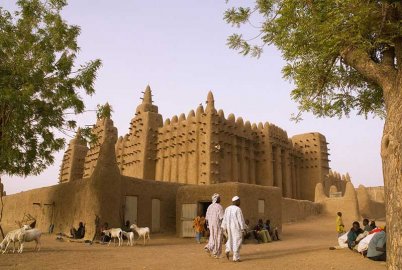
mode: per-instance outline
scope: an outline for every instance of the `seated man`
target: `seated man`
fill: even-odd
[[[258,242],[258,244],[261,240],[262,242],[261,235],[260,237],[259,233],[263,228],[263,223],[262,219],[259,219],[259,220],[256,226],[255,226],[253,231],[254,237]]]
[[[85,234],[85,224],[84,226],[83,222],[79,222],[79,226],[78,229],[72,228],[70,231],[71,237],[75,239],[80,239],[84,238]]]
[[[370,226],[371,230],[373,230],[377,228],[375,221],[373,221],[375,220],[371,221]]]
[[[123,231],[127,232],[131,232],[132,231],[130,227],[131,224],[129,220],[126,220],[125,224],[123,228]]]
[[[101,235],[100,242],[103,243],[109,242],[111,239],[110,235],[108,235],[104,234],[103,230],[108,230],[109,228],[108,224],[106,221],[103,226],[100,227],[100,233]]]
[[[386,228],[385,226],[384,230],[379,232],[375,234],[369,243],[367,253],[367,257],[372,260],[377,261],[386,261]]]
[[[363,231],[360,227],[360,223],[356,221],[354,222],[353,223],[352,227],[350,230],[347,235],[347,241],[349,249],[353,250],[353,249],[358,243],[358,241],[356,240],[359,234],[363,233]]]
[[[279,237],[278,231],[276,227],[274,228],[271,227],[271,223],[270,220],[266,220],[266,223],[264,224],[264,228],[268,231],[272,240],[280,240]]]
[[[244,230],[245,232],[243,236],[243,241],[250,238],[252,230],[250,228],[250,223],[248,219],[246,220],[245,221],[245,230]]]
[[[366,217],[364,220],[363,218],[363,230],[369,232],[372,230],[370,224],[369,226],[369,221]]]
[[[132,231],[130,227],[131,224],[129,220],[126,220],[126,221],[122,229],[124,232],[130,232]],[[123,240],[127,240],[127,237],[124,235],[122,236]]]
[[[259,219],[257,226],[256,224],[254,235],[258,242],[258,243],[262,242],[264,243],[271,242],[272,240],[268,231],[268,230],[265,229],[264,226],[262,219]]]

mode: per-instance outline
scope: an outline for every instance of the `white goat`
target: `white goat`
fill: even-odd
[[[31,229],[29,230],[25,230],[20,236],[19,243],[20,241],[20,247],[18,251],[20,253],[24,252],[23,251],[25,241],[26,242],[28,242],[35,241],[36,243],[34,251],[40,251],[41,245],[40,240],[42,233],[39,229]]]
[[[134,232],[128,232],[122,231],[122,233],[127,239],[127,246],[133,246],[134,242]]]
[[[139,236],[137,240],[138,241],[142,236],[144,240],[144,246],[146,241],[146,236],[149,241],[150,239],[150,229],[147,227],[141,228],[136,225],[137,224],[132,224],[130,227],[130,229],[132,229],[136,231],[137,232]]]
[[[119,241],[119,246],[123,245],[122,244],[122,229],[118,228],[112,228],[103,231],[104,234],[110,236],[111,238],[108,245],[110,245],[112,238],[114,238],[114,244],[115,246],[115,241],[117,237]]]
[[[8,247],[11,242],[13,242],[13,254],[15,251],[15,243],[19,241],[21,246],[21,237],[24,232],[29,229],[30,229],[30,226],[28,225],[23,225],[23,227],[9,232],[0,244],[0,250],[4,250],[2,252],[3,254],[6,253]]]

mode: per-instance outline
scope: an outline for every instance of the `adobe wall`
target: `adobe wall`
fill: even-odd
[[[359,204],[359,210],[362,217],[365,218],[371,219],[384,218],[385,216],[385,206],[384,202],[380,202],[372,200],[369,193],[367,188],[362,185],[360,185],[356,190],[358,200]]]
[[[245,219],[248,219],[252,225],[257,223],[258,219],[270,219],[273,226],[277,226],[280,231],[282,227],[281,217],[282,213],[282,200],[280,188],[238,183],[221,183],[223,184],[207,185],[208,186],[187,185],[179,188],[177,195],[176,206],[176,231],[179,236],[182,230],[181,225],[182,204],[195,203],[206,201],[211,201],[211,196],[215,193],[219,193],[221,197],[221,203],[224,208],[232,204],[231,200],[233,196],[238,195],[241,200],[240,209],[241,207]],[[264,214],[258,214],[258,200],[264,200]]]
[[[285,223],[294,222],[302,220],[310,216],[315,216],[320,215],[321,211],[321,204],[313,202],[306,200],[298,200],[287,198],[282,198],[282,224]]]
[[[351,182],[347,182],[346,185],[345,193],[343,197],[335,197],[331,198],[327,197],[324,191],[323,185],[324,184],[320,183],[316,185],[315,194],[315,202],[322,204],[322,214],[335,217],[337,212],[343,212],[344,223],[346,219],[349,223],[350,220],[360,220],[359,205],[357,197],[356,192]]]
[[[95,214],[99,216],[101,223],[108,222],[111,227],[121,227],[124,219],[124,201],[125,195],[138,196],[138,225],[152,227],[151,199],[161,199],[160,220],[161,232],[174,232],[176,219],[176,194],[180,184],[158,182],[151,180],[142,180],[121,176],[114,171],[109,164],[101,160],[99,164],[100,168],[94,170],[93,177],[60,184],[53,186],[36,189],[3,197],[4,207],[2,226],[5,231],[17,228],[15,221],[23,219],[24,213],[28,213],[37,219],[36,227],[45,232],[49,229],[50,224],[54,223],[54,233],[62,232],[68,234],[71,227],[76,227],[80,221],[86,223],[86,239],[92,239],[95,227]],[[54,201],[54,207],[44,204],[52,204]]]
[[[79,221],[87,222],[94,218],[91,212],[86,210],[85,203],[88,193],[89,183],[82,180],[78,180],[73,182],[47,187],[32,190],[3,197],[4,207],[2,222],[3,230],[8,231],[18,228],[16,221],[20,221],[26,213],[37,219],[36,227],[45,232],[48,231],[49,227],[52,223],[52,214],[53,216],[53,224],[55,224],[54,231],[67,233],[72,226],[77,226]],[[54,203],[54,207],[44,204],[51,204]],[[39,205],[32,204],[37,202]]]
[[[384,186],[380,186],[376,187],[366,187],[366,189],[368,193],[371,200],[377,202],[384,203]]]
[[[130,177],[122,176],[122,190],[123,202],[121,206],[124,211],[124,196],[137,196],[137,225],[141,227],[147,227],[151,228],[152,220],[152,199],[160,199],[160,225],[161,233],[169,232],[174,233],[176,229],[176,199],[177,191],[182,185],[174,183],[164,183],[159,181],[135,179]],[[133,224],[135,221],[131,221]]]

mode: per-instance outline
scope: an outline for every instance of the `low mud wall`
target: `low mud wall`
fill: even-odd
[[[282,198],[282,223],[296,222],[297,221],[302,220],[310,216],[318,216],[321,212],[321,206],[319,203],[315,203],[307,200],[298,200],[287,198]]]
[[[91,220],[95,219],[93,212],[86,206],[88,200],[90,183],[86,180],[80,180],[72,182],[48,187],[35,189],[3,197],[4,208],[3,213],[2,223],[3,230],[7,231],[18,228],[18,221],[21,221],[27,213],[36,219],[36,227],[45,232],[49,230],[50,225],[54,223],[54,232],[62,232],[67,233],[72,226],[77,227],[80,221],[87,223]]]

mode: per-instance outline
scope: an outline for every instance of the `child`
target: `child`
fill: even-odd
[[[344,232],[344,226],[342,218],[342,213],[340,212],[337,213],[336,224],[336,230],[338,233],[338,237],[344,234],[345,230]]]
[[[195,229],[196,235],[196,239],[197,243],[201,243],[201,238],[205,229],[205,219],[203,215],[200,215],[195,218],[193,222],[193,228]]]

